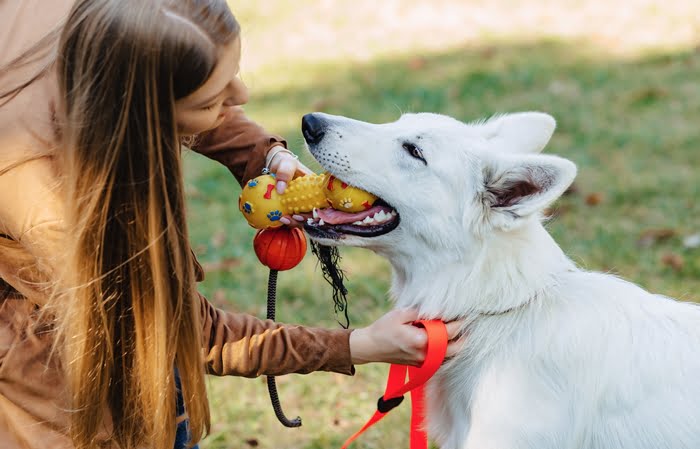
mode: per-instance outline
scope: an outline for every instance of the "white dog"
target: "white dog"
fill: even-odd
[[[560,196],[572,182],[577,171],[574,163],[558,157],[538,154],[548,142],[555,128],[555,119],[544,113],[517,113],[468,124],[437,114],[407,114],[394,123],[376,125],[319,113],[305,115],[302,128],[309,149],[322,166],[343,181],[380,196],[382,200],[366,213],[348,214],[328,209],[319,211],[304,227],[313,238],[323,244],[366,247],[387,258],[393,267],[392,295],[400,307],[416,307],[424,318],[466,319],[467,343],[461,353],[444,364],[429,384],[429,435],[444,449],[665,449],[700,449],[700,307],[652,294],[611,275],[583,271],[568,259],[541,224],[542,210]]]

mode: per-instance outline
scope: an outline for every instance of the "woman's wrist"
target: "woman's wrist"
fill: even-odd
[[[370,349],[371,347],[371,339],[367,328],[354,329],[350,334],[349,341],[351,360],[353,365],[357,365],[369,363],[373,361],[371,357]]]
[[[266,155],[265,163],[265,167],[269,169],[275,157],[283,153],[289,154],[292,158],[299,159],[295,154],[280,143],[273,146],[269,149]]]

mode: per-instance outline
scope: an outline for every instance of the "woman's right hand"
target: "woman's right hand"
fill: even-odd
[[[353,364],[363,364],[373,362],[379,362],[417,366],[424,362],[427,342],[427,335],[424,329],[414,326],[413,322],[419,319],[418,312],[413,309],[397,309],[389,312],[367,327],[354,330],[350,335],[350,351]],[[463,337],[458,338],[462,325],[462,321],[454,321],[446,323],[449,340],[446,357],[451,357],[458,351],[464,341]]]

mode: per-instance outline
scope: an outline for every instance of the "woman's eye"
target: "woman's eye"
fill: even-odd
[[[417,146],[413,144],[408,142],[404,142],[402,146],[411,156],[421,161],[425,164],[427,165],[427,162],[424,157],[422,152]]]
[[[208,111],[209,111],[213,110],[216,106],[216,104],[211,104],[213,105],[206,106],[201,109]]]

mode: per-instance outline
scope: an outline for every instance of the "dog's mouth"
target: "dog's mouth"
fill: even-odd
[[[346,235],[352,235],[362,237],[377,237],[393,231],[399,225],[400,217],[397,210],[379,197],[369,209],[359,212],[348,212],[332,208],[314,209],[311,214],[301,214],[305,219],[304,228],[312,237],[332,239],[338,239]]]

